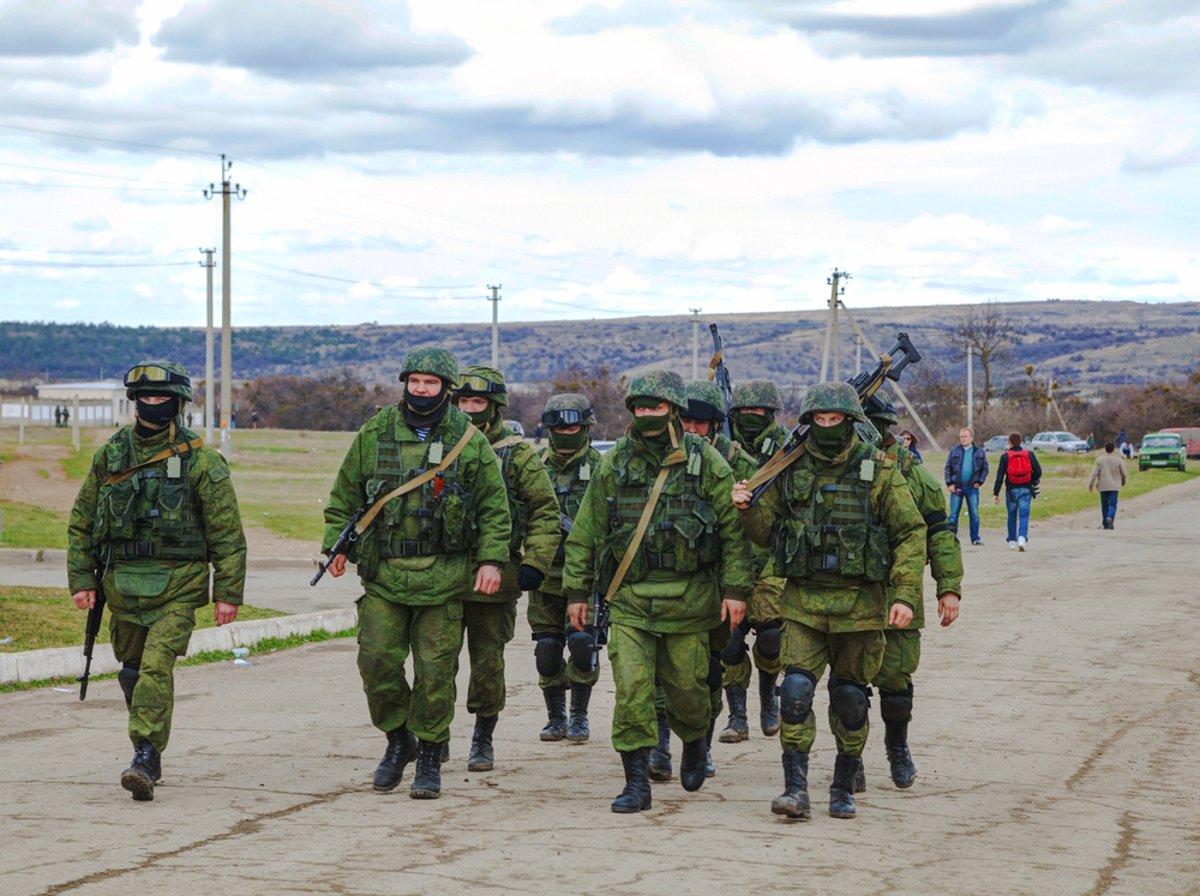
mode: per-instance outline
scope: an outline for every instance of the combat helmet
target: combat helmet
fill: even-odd
[[[899,420],[897,410],[889,395],[881,389],[867,399],[863,407],[864,413],[871,421],[886,424],[884,428],[898,424]]]
[[[550,428],[567,427],[575,425],[592,426],[597,422],[589,400],[584,395],[577,393],[562,393],[551,396],[548,400],[540,419],[543,425]]]
[[[162,360],[146,360],[131,368],[125,375],[124,382],[128,399],[135,400],[137,394],[169,394],[178,396],[189,403],[193,398],[190,375],[184,366],[175,362]]]
[[[866,422],[866,418],[854,387],[844,382],[825,382],[809,387],[805,393],[801,403],[799,417],[801,423],[810,423],[814,412],[839,412],[856,421]]]
[[[479,365],[470,365],[461,372],[458,386],[455,391],[455,398],[470,397],[481,397],[498,406],[508,406],[507,390],[503,373],[496,368]]]
[[[410,350],[405,357],[398,379],[403,382],[410,373],[423,373],[438,376],[451,388],[457,385],[459,372],[457,359],[449,350],[435,347],[429,347]]]
[[[733,399],[730,411],[735,411],[741,408],[756,407],[768,408],[774,411],[782,410],[782,402],[775,384],[768,379],[752,379],[738,384],[733,391]]]
[[[714,421],[719,422],[725,419],[722,394],[719,387],[714,383],[707,380],[691,380],[686,383],[685,391],[687,406],[680,416],[691,420]]]
[[[664,369],[652,369],[634,376],[629,385],[625,399],[626,407],[632,411],[636,398],[654,399],[659,402],[667,402],[680,411],[686,410],[687,404],[684,382],[681,376],[676,372]]]

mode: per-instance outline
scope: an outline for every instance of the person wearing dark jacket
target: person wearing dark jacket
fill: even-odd
[[[948,522],[957,536],[959,514],[965,500],[968,509],[970,539],[973,546],[983,545],[980,537],[979,490],[986,481],[989,469],[984,448],[974,444],[972,429],[964,427],[960,432],[960,444],[951,449],[947,457],[944,473],[945,482],[950,492],[950,509]]]
[[[1038,489],[1042,470],[1035,453],[1022,447],[1022,435],[1016,431],[1009,435],[1009,447],[1000,457],[993,489],[995,504],[1000,504],[999,492],[1003,484],[1006,489],[1007,523],[1007,546],[1024,553],[1028,538],[1028,527],[1031,502]]]

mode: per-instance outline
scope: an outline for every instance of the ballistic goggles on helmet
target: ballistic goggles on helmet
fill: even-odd
[[[125,375],[124,384],[127,389],[148,386],[180,385],[191,388],[190,378],[157,365],[140,365],[132,368]]]
[[[459,385],[456,391],[461,395],[506,395],[506,385],[492,382],[479,375],[468,374],[460,376]]]
[[[546,411],[541,415],[541,424],[551,428],[563,428],[576,425],[586,425],[586,419],[592,415],[592,409],[580,410],[573,408],[566,408]]]

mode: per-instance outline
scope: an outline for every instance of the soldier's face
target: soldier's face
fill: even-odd
[[[442,379],[436,375],[421,373],[410,373],[406,381],[406,391],[411,394],[423,397],[436,397],[442,390]]]
[[[712,425],[712,421],[687,418],[681,418],[682,425],[685,431],[689,432],[702,437],[707,438],[711,430]]]
[[[465,413],[480,413],[487,409],[488,401],[486,398],[478,396],[463,396],[458,399],[458,408]]]
[[[137,400],[148,405],[157,405],[165,403],[171,400],[171,396],[161,395],[140,395]]]
[[[846,414],[839,412],[814,412],[812,416],[812,422],[816,425],[822,427],[827,427],[836,426],[846,419]]]
[[[654,406],[635,406],[633,413],[636,417],[655,416],[667,416],[670,411],[670,404],[667,402],[661,402]]]
[[[743,413],[752,414],[760,416],[768,416],[770,409],[763,407],[742,407],[738,409],[739,413]]]
[[[555,433],[562,435],[572,435],[578,433],[582,427],[579,423],[574,425],[563,427],[556,427],[552,428]]]

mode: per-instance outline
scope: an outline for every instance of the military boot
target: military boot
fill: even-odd
[[[716,719],[711,719],[705,740],[705,777],[710,778],[716,776],[716,770],[713,761],[711,748],[715,730]]]
[[[541,741],[550,742],[562,740],[567,734],[567,718],[565,688],[560,686],[542,689],[548,716],[548,721],[539,734]]]
[[[440,797],[441,776],[440,772],[441,758],[441,745],[423,740],[419,742],[414,780],[410,790],[410,797],[416,799],[436,799]]]
[[[721,732],[718,739],[724,743],[735,743],[747,740],[749,736],[749,732],[747,716],[747,693],[745,688],[738,686],[731,686],[724,689],[729,706],[729,719],[726,727]]]
[[[658,743],[654,748],[650,749],[648,761],[648,774],[651,781],[664,782],[671,780],[673,772],[670,749],[670,729],[664,711],[658,711],[656,715],[658,732]]]
[[[151,801],[154,797],[154,785],[161,777],[161,757],[157,750],[146,740],[141,740],[136,743],[133,759],[130,766],[121,774],[121,786],[131,792],[132,798],[137,801]]]
[[[911,787],[916,776],[916,771],[907,742],[908,721],[885,721],[885,746],[892,779],[897,788],[905,789]]]
[[[836,759],[833,780],[830,786],[830,794],[829,815],[836,818],[854,818],[856,814],[855,802],[853,792],[855,773],[858,765],[857,758],[838,752]]]
[[[624,790],[611,804],[612,811],[616,813],[633,813],[651,808],[652,798],[650,783],[648,775],[648,761],[649,748],[644,747],[631,751],[624,751],[620,753],[623,764],[626,784]]]
[[[786,748],[781,755],[785,780],[784,792],[772,800],[771,808],[772,813],[794,819],[808,820],[810,816],[810,804],[807,787],[808,761],[808,754],[794,748]]]
[[[374,775],[373,787],[376,792],[389,792],[399,784],[405,767],[417,753],[418,745],[417,738],[408,731],[406,726],[402,726],[387,733],[388,745]]]
[[[492,770],[494,766],[494,753],[492,737],[499,716],[485,717],[476,714],[475,723],[467,766],[469,771],[483,771]]]
[[[759,670],[760,722],[762,733],[767,737],[776,735],[780,729],[779,705],[776,687],[777,681],[777,675]]]
[[[138,666],[123,665],[117,676],[119,685],[124,694],[125,700],[127,707],[131,709],[133,694],[140,674]]]
[[[865,767],[863,759],[860,755],[857,760],[853,784],[853,793],[858,794],[866,791],[867,787],[865,773]]]
[[[570,716],[566,737],[571,743],[584,743],[589,739],[590,735],[588,716],[588,707],[592,690],[591,685],[571,684]]]
[[[699,790],[703,785],[705,778],[705,739],[701,737],[693,741],[685,743],[682,751],[680,780],[685,791],[692,792]]]

